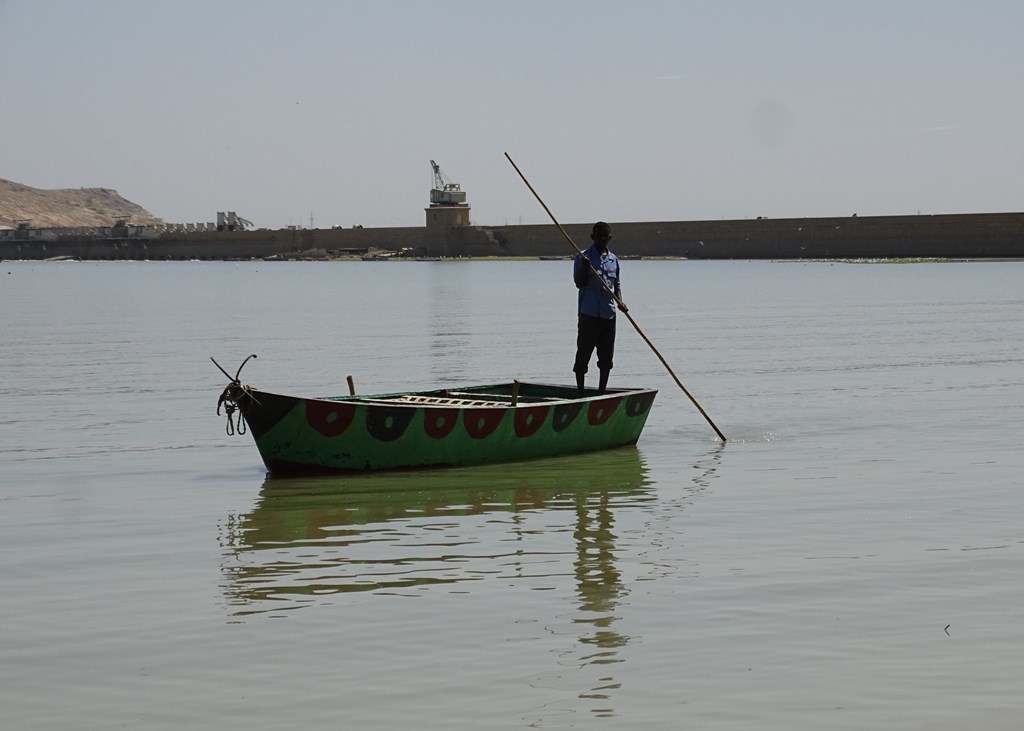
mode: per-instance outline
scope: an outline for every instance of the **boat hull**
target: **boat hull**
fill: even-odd
[[[240,409],[268,470],[274,474],[348,472],[445,467],[518,461],[607,449],[637,443],[657,392],[650,389],[614,389],[602,394],[587,391],[581,398],[573,387],[536,384],[506,384],[414,393],[310,399],[266,392],[232,383],[224,395]]]

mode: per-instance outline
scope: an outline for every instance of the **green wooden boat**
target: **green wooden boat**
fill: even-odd
[[[386,394],[308,398],[272,393],[241,384],[236,378],[222,393],[219,404],[227,406],[229,423],[236,408],[244,419],[237,431],[250,430],[268,471],[275,474],[348,472],[445,467],[518,461],[601,450],[637,443],[657,391],[643,388],[588,390],[581,395],[575,386],[511,382],[502,384]]]

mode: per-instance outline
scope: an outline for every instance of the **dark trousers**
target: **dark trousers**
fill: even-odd
[[[612,370],[615,338],[615,319],[605,319],[580,315],[578,323],[577,349],[573,372],[580,374],[586,374],[593,353],[596,347],[599,371]]]

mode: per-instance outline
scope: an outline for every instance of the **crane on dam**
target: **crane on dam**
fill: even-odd
[[[436,162],[432,159],[430,162],[433,173],[433,186],[430,192],[430,207],[466,206],[466,192],[461,190],[461,186],[457,183],[451,181],[445,176]]]

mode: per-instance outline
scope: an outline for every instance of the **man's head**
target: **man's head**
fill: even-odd
[[[606,248],[611,237],[609,224],[602,221],[600,221],[594,224],[591,235],[591,239],[602,249]]]

